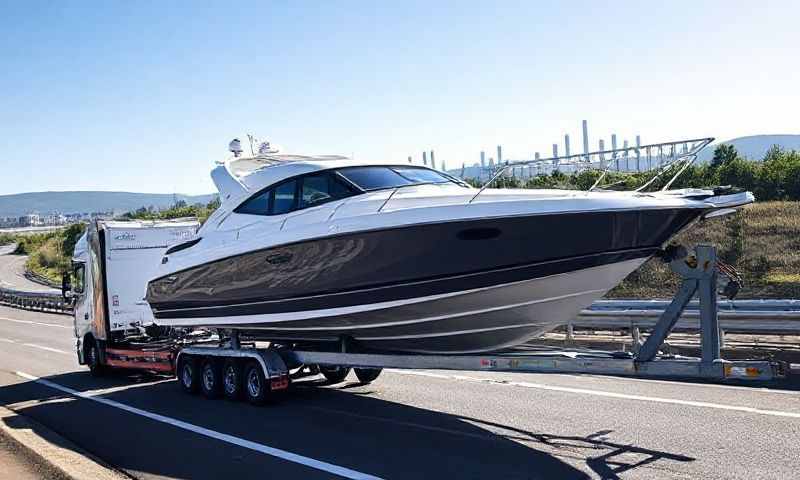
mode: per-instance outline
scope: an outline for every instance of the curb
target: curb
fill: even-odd
[[[0,405],[0,437],[19,448],[20,452],[36,463],[52,471],[55,478],[69,480],[129,480],[133,478],[99,463],[90,454],[63,437],[33,420]]]

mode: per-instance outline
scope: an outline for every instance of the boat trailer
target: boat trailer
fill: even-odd
[[[765,360],[742,360],[730,361],[720,358],[720,332],[717,313],[718,262],[715,247],[698,244],[692,257],[684,247],[668,248],[662,257],[682,280],[680,288],[637,353],[588,351],[533,352],[529,349],[519,348],[493,354],[443,356],[439,355],[399,355],[294,351],[284,351],[281,356],[295,364],[311,364],[377,368],[436,369],[544,373],[575,373],[654,377],[697,378],[720,380],[736,379],[765,381],[785,377],[787,367],[784,363]],[[701,358],[659,355],[659,349],[671,332],[686,307],[696,294],[700,298]]]

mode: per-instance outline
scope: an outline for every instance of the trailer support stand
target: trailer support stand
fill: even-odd
[[[716,252],[713,246],[699,245],[695,249],[696,259],[689,259],[684,255],[670,261],[670,268],[683,278],[679,291],[661,316],[653,331],[641,348],[636,358],[636,362],[646,362],[655,359],[661,346],[671,332],[684,310],[697,292],[700,304],[701,342],[702,348],[701,365],[703,369],[710,369],[720,358],[720,339],[717,312],[717,283]]]

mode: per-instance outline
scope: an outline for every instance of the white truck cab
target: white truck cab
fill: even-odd
[[[102,363],[106,347],[123,342],[127,335],[136,335],[145,327],[154,323],[152,312],[144,299],[147,283],[154,274],[166,250],[172,246],[194,239],[200,223],[193,219],[157,221],[93,221],[76,244],[72,260],[72,282],[65,282],[65,295],[71,297],[74,303],[74,332],[77,340],[76,349],[80,364],[88,364],[91,368]]]

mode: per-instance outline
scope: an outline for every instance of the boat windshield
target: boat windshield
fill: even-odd
[[[350,167],[337,170],[341,175],[365,191],[394,188],[409,185],[447,183],[454,183],[450,178],[430,169],[414,167],[363,166],[365,167]]]

